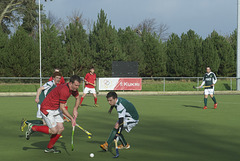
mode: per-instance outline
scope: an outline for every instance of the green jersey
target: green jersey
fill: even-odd
[[[37,104],[41,104],[45,98],[51,91],[53,89],[56,87],[54,80],[53,80],[51,81],[50,81],[46,83],[43,85],[44,89],[41,93],[39,97],[39,103]]]
[[[139,116],[137,111],[133,104],[127,100],[123,98],[120,97],[119,96],[116,104],[115,107],[118,113],[118,118],[123,118],[130,117],[134,119],[135,120],[139,120]]]
[[[202,87],[205,83],[205,86],[210,86],[212,87],[208,87],[204,89],[212,89],[215,87],[211,86],[211,85],[216,83],[217,82],[217,78],[215,74],[212,72],[208,73],[206,73],[203,78],[203,80]]]

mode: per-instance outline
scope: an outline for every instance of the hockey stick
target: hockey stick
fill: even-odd
[[[72,136],[71,140],[72,152],[74,150],[74,146],[73,141],[74,137],[75,125],[72,127]],[[76,121],[76,118],[73,119]]]
[[[203,86],[197,87],[193,86],[194,89],[206,88],[211,87],[213,86]]]
[[[76,126],[88,135],[88,138],[91,139],[92,138],[92,134],[83,128],[78,124],[76,122]],[[65,117],[70,121],[72,121],[64,114],[62,115]]]

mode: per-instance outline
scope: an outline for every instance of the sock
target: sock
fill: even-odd
[[[124,146],[128,145],[127,144],[127,143],[123,135],[121,134],[119,134],[119,138],[121,142],[123,145]]]
[[[31,123],[34,125],[43,125],[43,121],[39,120],[27,120],[26,122],[27,126],[30,122]]]
[[[98,97],[94,98],[94,101],[96,105],[97,103],[97,98]]]
[[[212,99],[215,105],[217,103],[216,100],[215,96],[213,96]]]
[[[51,149],[51,147],[52,149],[54,145],[61,135],[62,134],[52,134],[48,145],[47,148]]]
[[[80,104],[81,105],[84,99],[84,97],[81,97]]]
[[[112,132],[111,132],[107,141],[108,145],[110,145],[114,139],[116,135],[117,131],[117,129],[113,128]]]
[[[204,105],[207,106],[207,98],[204,98]]]
[[[33,127],[32,125],[32,130],[35,131],[44,133],[49,134],[49,127],[47,126],[40,126],[34,125]]]

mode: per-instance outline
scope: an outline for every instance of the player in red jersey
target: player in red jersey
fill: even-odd
[[[86,74],[84,81],[85,81],[85,86],[82,97],[81,96],[80,107],[82,103],[86,94],[91,93],[93,94],[94,98],[94,104],[97,108],[98,104],[97,106],[97,97],[95,88],[96,84],[96,74],[93,72],[95,72],[94,67],[91,67],[90,70],[90,72]]]
[[[63,76],[62,76],[59,82],[60,83],[55,84],[58,86],[62,84],[65,84],[65,80],[64,80]],[[56,72],[60,72],[60,69],[56,68],[54,71],[54,74]],[[49,79],[49,81],[52,81],[53,80],[52,75]]]
[[[64,84],[65,84],[65,79],[64,81],[63,75],[60,80],[56,85],[58,86]],[[54,70],[54,74],[55,72],[59,72],[60,74],[60,69],[56,68]],[[53,80],[52,75],[49,79],[49,81],[52,81]],[[68,111],[68,107],[66,102],[65,107]],[[68,122],[69,120],[64,117],[64,120]]]
[[[51,152],[55,153],[59,153],[62,151],[54,149],[54,145],[61,135],[64,129],[63,122],[63,117],[62,113],[64,114],[71,119],[72,123],[72,126],[75,126],[76,122],[75,122],[74,118],[77,118],[78,114],[77,110],[79,106],[80,100],[78,89],[80,85],[80,81],[81,81],[80,77],[76,75],[74,75],[70,78],[70,82],[55,88],[48,94],[44,100],[41,105],[41,114],[43,118],[47,125],[40,126],[32,125],[31,122],[28,126],[28,130],[26,132],[26,139],[29,140],[32,133],[36,131],[48,134],[52,134],[50,140],[50,141],[45,152],[47,153]],[[72,95],[76,98],[76,102],[73,111],[73,116],[70,115],[68,111],[64,107],[66,102],[71,95]]]

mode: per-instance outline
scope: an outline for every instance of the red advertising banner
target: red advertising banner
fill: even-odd
[[[142,78],[99,78],[99,90],[142,90]]]

